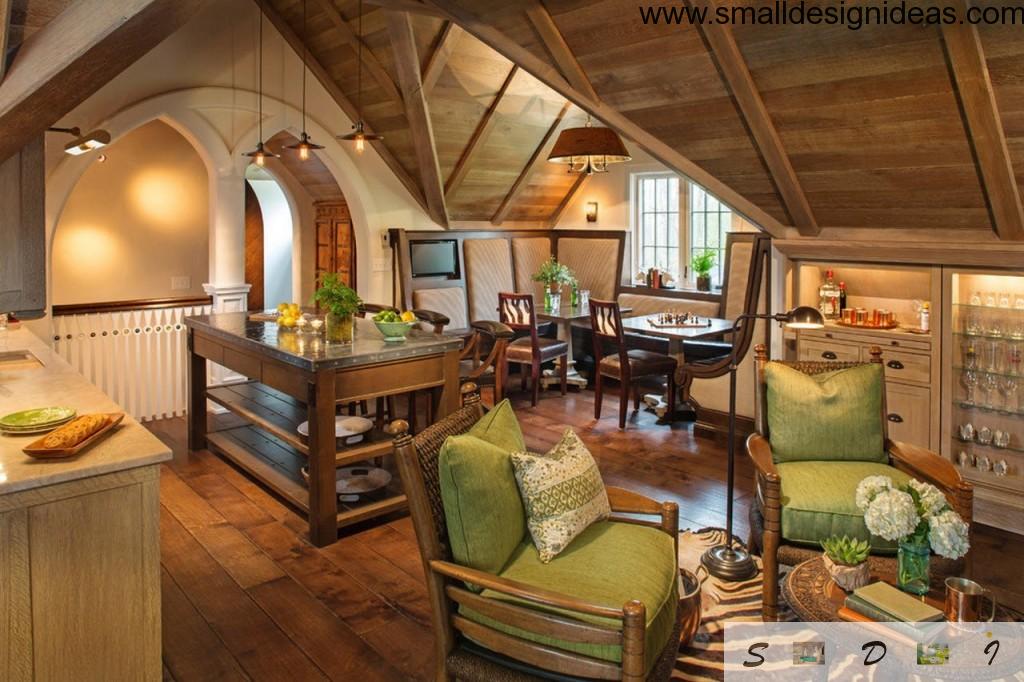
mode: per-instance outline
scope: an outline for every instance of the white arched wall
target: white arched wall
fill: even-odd
[[[186,88],[158,95],[129,106],[106,119],[85,127],[108,129],[114,142],[136,128],[157,119],[173,127],[193,145],[207,169],[210,187],[210,274],[208,291],[213,295],[217,309],[244,309],[248,286],[244,284],[244,173],[249,160],[241,155],[255,146],[259,133],[256,117],[259,111],[259,94],[252,91],[218,87]],[[368,300],[390,301],[390,278],[365,276],[371,272],[372,255],[380,249],[374,236],[390,225],[379,213],[372,193],[352,156],[326,128],[307,114],[306,131],[326,149],[316,152],[345,195],[355,228],[360,294]],[[63,157],[47,178],[46,219],[48,264],[51,254],[54,232],[71,191],[97,155]],[[301,121],[301,112],[294,106],[265,95],[263,99],[263,131],[266,139],[280,130],[287,130],[297,137],[301,132],[293,122]],[[203,111],[229,112],[232,116],[248,115],[252,122],[237,139],[227,140],[226,131]],[[49,321],[35,322],[36,330],[49,334]],[[47,274],[48,301],[52,283],[52,273]],[[283,184],[294,214],[294,201]]]

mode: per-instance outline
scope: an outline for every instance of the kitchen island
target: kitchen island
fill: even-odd
[[[21,450],[40,436],[0,436],[0,679],[13,681],[81,679],[128,680],[160,680],[161,674],[159,515],[159,465],[172,457],[169,449],[129,416],[112,432],[71,459],[35,460]],[[0,414],[53,405],[73,407],[80,414],[121,411],[119,407],[28,330],[0,331]]]
[[[250,320],[245,312],[187,317],[189,358],[189,448],[195,450],[207,447],[230,460],[308,516],[310,541],[320,547],[336,541],[338,528],[403,509],[407,502],[397,480],[380,496],[339,507],[336,485],[336,469],[393,454],[391,436],[376,428],[355,445],[340,445],[334,434],[337,407],[386,396],[425,391],[432,396],[432,413],[437,419],[458,408],[459,356],[463,341],[415,329],[404,343],[386,342],[371,320],[357,319],[354,344],[328,344],[320,334],[277,329],[274,323]],[[208,431],[207,399],[244,419],[243,425],[215,431]],[[207,386],[207,359],[249,379],[244,383],[225,386]],[[298,425],[308,420],[308,436],[299,435]],[[308,486],[299,470],[308,465]]]

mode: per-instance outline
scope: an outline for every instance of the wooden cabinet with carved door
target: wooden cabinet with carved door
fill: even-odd
[[[323,274],[331,272],[339,273],[343,282],[355,289],[356,283],[356,247],[352,222],[347,205],[343,202],[329,202],[321,201],[315,203],[316,213],[316,283],[318,287]]]

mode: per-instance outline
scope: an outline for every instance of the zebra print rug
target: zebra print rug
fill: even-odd
[[[728,582],[709,576],[702,586],[703,617],[701,626],[692,643],[686,648],[681,647],[676,663],[673,679],[702,681],[709,680],[722,680],[724,676],[724,624],[726,620],[759,621],[761,617],[762,576],[760,570],[754,578],[739,582]],[[708,548],[724,543],[725,533],[723,529],[704,529],[696,531],[684,531],[679,537],[679,561],[681,566],[693,571],[700,565],[700,558]],[[782,602],[780,606],[780,620],[790,621],[795,619]],[[780,565],[780,574],[784,575],[788,568]],[[761,566],[760,558],[755,557],[756,565]]]

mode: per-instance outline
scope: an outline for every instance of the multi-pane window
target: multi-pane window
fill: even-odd
[[[715,254],[715,265],[711,275],[712,283],[716,286],[721,286],[724,269],[722,267],[725,257],[726,234],[732,227],[732,213],[729,208],[701,187],[693,183],[689,183],[690,191],[689,197],[690,231],[688,243],[690,260],[695,255],[711,249]]]
[[[677,278],[680,274],[680,256],[679,227],[680,223],[679,192],[679,178],[673,174],[638,175],[636,190],[637,214],[637,224],[639,235],[638,267],[643,270],[654,268],[672,273]]]

